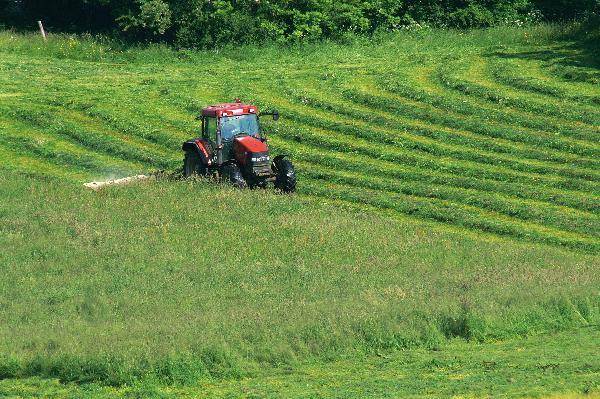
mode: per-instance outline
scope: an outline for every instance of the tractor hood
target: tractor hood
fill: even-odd
[[[236,153],[239,151],[249,153],[263,153],[269,151],[267,145],[263,142],[251,136],[244,136],[235,138],[234,143],[234,148]]]
[[[250,136],[241,137],[235,138],[233,145],[235,159],[242,165],[255,164],[265,164],[268,168],[269,154],[269,150],[266,144],[262,141]]]

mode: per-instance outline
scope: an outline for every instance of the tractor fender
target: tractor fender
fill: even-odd
[[[210,145],[206,140],[202,139],[193,139],[183,143],[182,148],[183,151],[196,151],[205,166],[212,166],[213,153],[212,149]]]

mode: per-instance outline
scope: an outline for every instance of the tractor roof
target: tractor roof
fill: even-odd
[[[258,110],[256,106],[239,102],[232,103],[228,103],[212,105],[204,108],[202,111],[203,116],[219,117],[224,116],[231,116],[247,114],[257,114]]]

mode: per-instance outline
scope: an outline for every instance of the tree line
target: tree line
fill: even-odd
[[[414,29],[426,26],[468,29],[503,24],[519,24],[544,20],[551,21],[585,18],[600,14],[600,0],[343,0],[151,0],[0,0],[0,27],[19,29],[35,29],[37,20],[42,20],[52,32],[85,32],[109,34],[128,41],[138,42],[159,41],[173,44],[179,47],[202,48],[218,47],[230,43],[241,44],[271,42],[291,42],[327,39],[339,40],[352,35],[369,35],[379,31]]]

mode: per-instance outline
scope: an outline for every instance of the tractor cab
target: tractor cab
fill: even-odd
[[[197,119],[201,119],[201,137],[185,142],[182,147],[186,155],[184,162],[184,173],[186,177],[196,174],[201,175],[212,174],[228,177],[234,185],[242,187],[248,186],[264,186],[272,180],[276,186],[284,191],[294,191],[296,182],[295,174],[292,164],[281,155],[272,159],[264,136],[261,132],[259,121],[259,114],[256,106],[242,103],[238,100],[237,102],[212,105],[204,108]],[[276,111],[261,114],[272,115],[274,120],[278,120],[280,114]]]
[[[256,107],[249,105],[235,102],[209,106],[203,109],[200,116],[201,122],[202,136],[211,146],[215,155],[222,158],[216,163],[223,163],[235,158],[233,147],[234,140],[238,137],[248,136],[263,142],[265,141],[260,132],[258,116]]]

